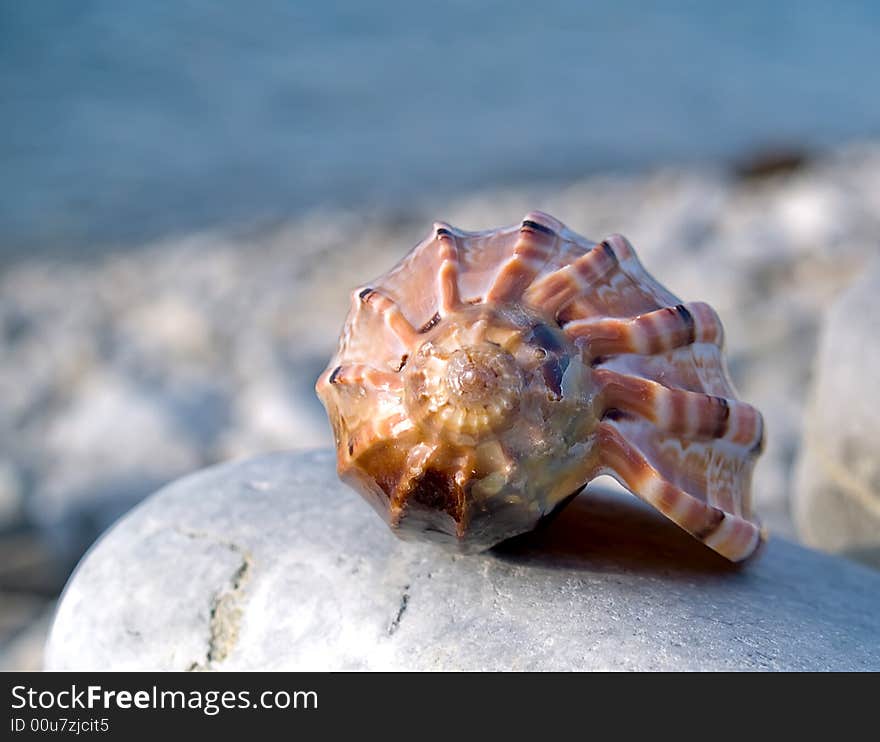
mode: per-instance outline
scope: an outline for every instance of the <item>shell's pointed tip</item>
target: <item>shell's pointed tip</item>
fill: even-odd
[[[632,243],[623,235],[619,233],[611,233],[602,242],[606,243],[621,254],[627,254],[633,251]]]
[[[448,223],[441,221],[434,221],[432,229],[433,233],[436,237],[453,236],[455,231],[455,229]]]
[[[530,212],[522,219],[521,223],[522,229],[530,229],[537,231],[555,235],[563,229],[563,225],[555,218],[544,212],[535,210]]]

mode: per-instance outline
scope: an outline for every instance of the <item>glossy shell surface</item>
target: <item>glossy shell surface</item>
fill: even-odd
[[[737,399],[722,358],[723,330],[716,314],[706,303],[684,303],[647,274],[627,239],[615,234],[597,244],[577,235],[547,213],[530,212],[519,225],[488,231],[467,233],[442,222],[390,272],[353,292],[351,309],[335,354],[316,386],[333,428],[340,476],[365,497],[400,537],[428,538],[465,551],[481,550],[533,528],[599,474],[608,474],[715,551],[736,562],[756,551],[763,535],[751,511],[750,483],[754,463],[763,446],[763,423],[759,411]]]

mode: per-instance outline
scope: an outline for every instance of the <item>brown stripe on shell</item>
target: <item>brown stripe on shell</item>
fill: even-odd
[[[530,211],[522,220],[520,225],[547,231],[556,235],[565,230],[565,226],[561,222],[545,212],[539,211]]]
[[[486,302],[504,302],[518,298],[533,281],[546,264],[557,244],[556,234],[550,228],[527,219],[520,230],[516,245],[510,258],[499,270],[488,291],[486,298]]]
[[[444,225],[435,225],[436,238],[439,242],[439,251],[440,266],[438,272],[438,298],[440,305],[440,314],[444,316],[453,312],[462,304],[459,291],[459,251],[456,238],[452,231]]]
[[[740,401],[702,393],[668,388],[657,382],[600,368],[595,370],[594,378],[601,390],[600,395],[601,404],[626,410],[651,422],[664,432],[695,438],[724,438],[738,444],[752,446],[756,432],[753,426],[760,423],[760,416],[754,408]],[[739,422],[735,431],[730,430],[729,420],[733,414]]]
[[[603,242],[612,252],[616,260],[621,263],[635,259],[635,252],[631,244],[627,238],[620,234],[614,233],[605,238]]]
[[[762,534],[756,525],[732,514],[727,514],[674,486],[655,470],[639,451],[632,446],[613,422],[603,422],[599,427],[597,437],[599,441],[601,465],[611,473],[617,475],[628,488],[694,536],[730,560],[736,562],[747,558],[755,552],[760,543]]]
[[[613,248],[606,239],[600,243],[601,248],[605,253],[609,260],[615,265],[619,264],[618,258]]]
[[[691,344],[695,342],[696,338],[696,324],[693,315],[685,304],[679,304],[673,309],[677,314],[680,321],[684,328],[687,340],[682,344]]]
[[[712,507],[713,518],[707,522],[705,527],[693,533],[696,538],[703,540],[710,537],[721,527],[726,515],[724,511],[716,507]]]
[[[568,302],[582,292],[599,283],[608,279],[610,274],[618,268],[618,262],[613,250],[609,245],[595,247],[566,266],[551,273],[534,283],[524,294],[524,298],[527,303],[555,317],[557,312]]]
[[[623,484],[635,494],[649,503],[690,533],[697,532],[705,528],[710,519],[709,506],[671,484],[651,465],[641,452],[631,444],[613,421],[605,421],[598,426],[597,437],[599,444],[599,457],[602,464],[621,479]]]
[[[702,537],[703,543],[730,560],[736,562],[742,561],[752,556],[757,552],[766,536],[758,525],[738,516],[726,512],[724,517],[713,531]]]
[[[710,343],[720,335],[713,324],[707,320],[705,311],[695,305],[680,304],[674,307],[667,307],[632,318],[576,319],[564,325],[565,333],[574,339],[584,338],[588,355],[614,355],[628,353],[651,355],[665,352],[694,343],[699,340]],[[692,306],[698,311],[703,319],[700,324],[699,333]]]
[[[727,431],[730,413],[730,407],[728,402],[725,398],[717,396],[710,396],[708,397],[720,407],[720,412],[717,417],[716,427],[713,433],[713,437],[718,438],[723,438]]]
[[[534,230],[555,237],[555,232],[551,229],[535,221],[526,219],[522,223],[522,227],[528,230]]]
[[[396,373],[380,370],[365,364],[348,364],[335,367],[328,380],[331,385],[365,385],[375,388],[387,388],[398,389],[402,388],[402,382]]]
[[[359,292],[358,296],[362,306],[380,315],[391,332],[405,345],[410,344],[414,341],[415,330],[400,310],[395,302],[375,289],[368,287]]]

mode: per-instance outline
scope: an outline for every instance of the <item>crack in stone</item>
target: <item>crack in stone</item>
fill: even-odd
[[[390,637],[398,630],[402,618],[407,608],[410,596],[408,592],[410,585],[405,585],[400,599],[400,603],[398,611],[388,628],[387,632]]]
[[[212,669],[215,664],[225,660],[238,641],[242,612],[240,603],[241,591],[248,581],[253,563],[252,557],[241,547],[233,542],[218,538],[204,532],[188,530],[175,526],[174,530],[187,538],[208,540],[228,549],[240,557],[240,564],[230,577],[227,585],[218,589],[211,598],[209,614],[209,634],[204,661],[194,661],[187,667],[187,671],[203,671]]]

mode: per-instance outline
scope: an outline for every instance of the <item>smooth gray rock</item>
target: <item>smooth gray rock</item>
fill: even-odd
[[[880,669],[880,573],[776,539],[752,563],[735,568],[628,494],[591,487],[546,527],[479,556],[450,555],[434,546],[400,542],[365,503],[337,480],[331,452],[273,454],[205,470],[170,485],[126,516],[93,547],[73,576],[60,603],[47,648],[46,667],[53,670],[216,669],[257,670],[479,670]]]
[[[794,510],[799,533],[806,543],[827,550],[842,553],[880,567],[880,384],[880,263],[879,259],[868,272],[841,295],[828,312],[819,349],[814,387],[804,428],[804,440],[797,468],[797,482]]]

